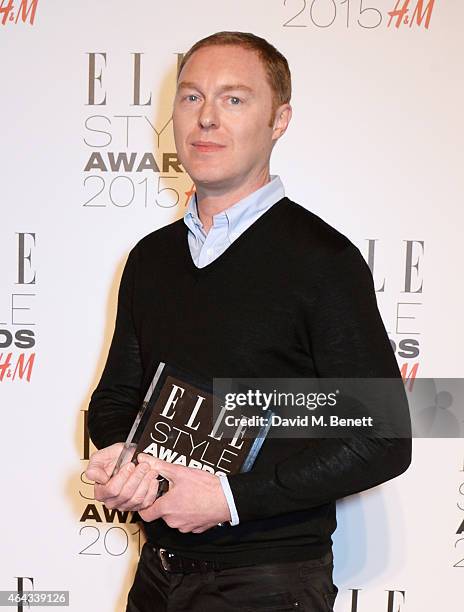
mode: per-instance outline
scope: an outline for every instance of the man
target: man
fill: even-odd
[[[111,479],[110,474],[157,364],[163,360],[205,377],[399,377],[398,368],[377,309],[371,274],[357,248],[345,237],[303,207],[286,199],[279,177],[270,177],[269,166],[272,149],[292,119],[290,74],[286,59],[268,42],[251,34],[222,32],[197,42],[186,55],[180,68],[173,114],[174,135],[180,160],[196,185],[196,196],[191,198],[185,218],[144,237],[131,251],[121,280],[116,327],[105,370],[89,406],[89,431],[98,451],[90,460],[87,476],[95,481],[95,496],[109,507],[139,511],[148,537],[128,600],[128,611],[200,611],[303,609],[313,612],[332,609],[337,590],[332,581],[331,535],[335,528],[335,499],[378,485],[404,471],[411,461],[409,440],[365,439],[288,440],[267,438],[251,472],[221,478],[200,470],[169,464],[141,453],[137,467],[130,463]],[[169,492],[155,501],[158,474],[169,480]]]

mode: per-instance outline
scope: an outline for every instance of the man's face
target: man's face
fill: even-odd
[[[202,186],[207,190],[228,191],[258,180],[267,170],[273,144],[284,131],[289,118],[289,111],[282,113],[288,117],[282,130],[282,120],[276,119],[277,127],[269,126],[273,103],[273,94],[261,61],[256,52],[236,46],[206,46],[195,52],[180,73],[173,113],[174,134],[177,151],[181,162],[197,186]],[[288,105],[277,108],[276,117],[281,117],[282,109]]]

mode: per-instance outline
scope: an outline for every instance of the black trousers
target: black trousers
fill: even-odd
[[[143,548],[132,588],[129,593],[126,612],[287,612],[332,612],[338,590],[332,581],[333,557],[331,551],[321,558],[297,562],[275,563],[220,570],[214,570],[190,574],[168,573],[163,569],[159,560],[151,545],[146,543]]]

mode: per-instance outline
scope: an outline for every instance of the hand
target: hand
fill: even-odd
[[[157,472],[151,468],[149,463],[145,462],[136,466],[130,461],[123,466],[115,476],[111,477],[114,467],[123,447],[123,443],[116,443],[92,454],[85,474],[88,479],[94,481],[95,499],[104,503],[108,509],[116,508],[122,510],[138,511],[151,506],[155,499],[158,489]]]
[[[141,454],[137,456],[140,464],[149,463],[154,470],[169,481],[169,491],[148,507],[139,512],[143,520],[150,521],[161,518],[171,527],[176,528],[183,533],[201,533],[217,525],[222,522],[231,520],[230,512],[219,477],[199,469],[172,464],[159,459],[154,459],[145,454]]]

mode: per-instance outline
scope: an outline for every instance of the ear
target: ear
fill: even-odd
[[[287,103],[282,105],[277,108],[272,126],[273,129],[272,140],[277,141],[285,132],[290,122],[292,115],[292,109],[291,104]]]

